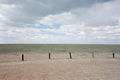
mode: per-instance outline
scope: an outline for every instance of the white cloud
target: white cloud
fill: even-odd
[[[14,8],[16,6],[12,5],[4,4],[0,4],[0,24],[6,24],[4,23],[9,22],[8,14],[10,14],[10,13]]]
[[[75,15],[70,12],[66,12],[64,13],[63,13],[55,15],[49,15],[45,17],[44,17],[36,22],[39,22],[37,23],[48,25],[53,25],[57,23],[68,24],[74,22],[75,18],[76,20],[76,15]]]

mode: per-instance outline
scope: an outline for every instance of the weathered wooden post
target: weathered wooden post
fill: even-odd
[[[92,52],[92,58],[94,58],[94,52]]]
[[[113,58],[115,58],[115,53],[113,53]]]
[[[22,54],[22,61],[24,61],[24,54]]]
[[[72,58],[72,56],[70,51],[69,54],[71,60]]]
[[[51,53],[49,53],[49,59],[51,59]]]

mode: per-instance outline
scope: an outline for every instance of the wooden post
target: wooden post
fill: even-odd
[[[70,51],[69,54],[71,60],[72,58],[72,56]]]
[[[49,53],[49,59],[51,59],[51,53]]]
[[[94,52],[92,52],[92,58],[94,58]]]
[[[115,58],[115,53],[113,53],[113,58]]]
[[[24,61],[24,54],[22,54],[22,61]]]

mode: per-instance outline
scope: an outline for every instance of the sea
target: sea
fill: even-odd
[[[8,54],[15,53],[13,54],[25,53],[29,54],[30,53],[34,53],[32,54],[37,53],[41,54],[48,53],[70,53],[68,52],[77,53],[93,53],[91,52],[98,53],[120,53],[120,44],[0,44],[0,54]]]

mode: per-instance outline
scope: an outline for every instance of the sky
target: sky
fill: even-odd
[[[21,44],[26,43],[30,44],[34,43],[45,44],[120,44],[120,0],[0,0],[0,44]]]

